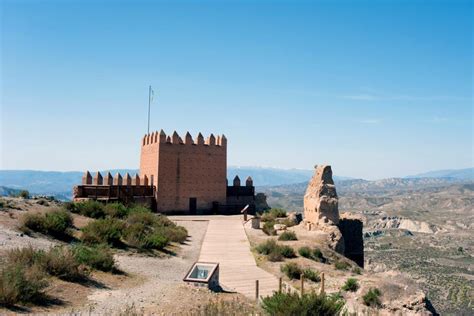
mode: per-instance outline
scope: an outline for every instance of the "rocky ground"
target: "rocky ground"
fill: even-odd
[[[393,270],[400,271],[416,281],[425,292],[437,311],[442,314],[474,314],[474,186],[473,182],[455,183],[450,181],[423,179],[416,180],[395,179],[371,182],[360,180],[353,180],[340,184],[336,183],[340,212],[346,211],[362,215],[364,219],[364,236],[366,267],[368,271],[381,272]],[[300,210],[305,187],[303,184],[267,188],[263,190],[269,197],[267,202],[272,206],[282,206],[291,209]]]
[[[180,220],[179,225],[186,227],[190,236],[187,242],[171,249],[172,254],[163,254],[155,256],[149,256],[130,251],[117,250],[114,257],[118,268],[122,273],[113,274],[101,272],[93,272],[91,276],[91,282],[84,284],[66,282],[53,278],[51,284],[45,292],[55,300],[41,306],[27,306],[15,309],[0,309],[0,315],[23,313],[79,315],[115,315],[122,312],[128,315],[132,314],[161,315],[193,315],[198,314],[201,308],[209,302],[214,300],[235,302],[240,305],[248,304],[247,300],[238,294],[213,293],[207,290],[194,288],[181,281],[193,263],[198,259],[201,245],[207,226],[207,221],[184,221]],[[23,234],[18,230],[18,225],[23,214],[27,212],[43,212],[56,205],[56,202],[49,202],[42,205],[35,200],[26,200],[10,198],[3,198],[9,207],[0,209],[0,254],[12,248],[31,246],[43,249],[64,243],[41,235],[30,237]],[[90,219],[81,216],[73,215],[75,227],[82,227]]]
[[[357,265],[327,247],[326,234],[318,231],[307,231],[302,224],[286,229],[296,233],[298,240],[294,241],[277,241],[278,243],[291,246],[296,250],[303,246],[318,247],[327,259],[328,263],[322,263],[299,256],[292,259],[287,259],[283,262],[270,262],[263,256],[254,251],[255,257],[260,267],[277,276],[282,277],[286,288],[299,291],[301,287],[300,280],[289,280],[280,270],[281,265],[287,262],[295,262],[303,268],[309,268],[325,274],[325,292],[330,293],[341,293],[347,302],[345,307],[349,313],[364,314],[392,315],[398,313],[405,315],[422,315],[427,313],[424,301],[424,294],[416,283],[406,274],[395,271],[375,272],[356,269]],[[362,297],[369,289],[375,287],[382,291],[381,299],[382,308],[375,310],[364,305]],[[253,247],[269,239],[278,240],[276,236],[268,236],[258,229],[253,229],[249,223],[244,227]],[[348,278],[354,278],[358,280],[360,287],[355,293],[340,290]],[[320,282],[305,281],[305,291],[319,291],[321,286]],[[334,261],[344,261],[349,262],[351,266],[346,270],[337,270],[334,265]]]

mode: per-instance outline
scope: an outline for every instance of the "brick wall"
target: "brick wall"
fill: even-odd
[[[183,140],[176,132],[167,136],[162,130],[160,134],[156,132],[145,136],[142,141],[140,165],[140,176],[146,175],[156,186],[157,212],[188,212],[190,208],[190,199],[195,197],[197,210],[205,210],[213,208],[213,203],[226,204],[226,195],[227,141],[225,137],[211,135],[205,140],[201,133],[194,140],[188,132]]]

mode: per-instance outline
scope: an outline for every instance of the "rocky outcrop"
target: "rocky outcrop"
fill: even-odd
[[[267,202],[267,196],[263,193],[257,193],[255,196],[255,206],[257,211],[264,211],[270,209],[270,208]]]
[[[338,224],[339,220],[338,199],[335,186],[332,177],[332,173],[331,166],[327,165],[316,166],[315,173],[308,186],[304,198],[304,216],[306,221],[315,224],[322,222],[322,224]]]
[[[344,240],[341,232],[337,226],[339,222],[338,199],[335,186],[332,177],[332,171],[329,165],[315,166],[315,173],[308,185],[304,199],[304,224],[307,229],[312,230],[319,230],[327,233],[327,243],[329,247],[339,253],[344,254],[345,249]]]
[[[442,230],[436,226],[422,221],[418,221],[396,216],[391,216],[393,217],[387,216],[389,217],[384,217],[380,219],[371,225],[373,229],[381,230],[392,229],[400,229],[407,230],[412,232],[425,233],[431,234]]]
[[[327,165],[316,166],[315,173],[308,186],[304,198],[304,224],[307,229],[312,230],[319,230],[327,233],[327,243],[328,247],[356,262],[359,266],[363,267],[364,263],[363,230],[362,232],[363,223],[362,219],[349,214],[345,214],[340,218],[338,207],[338,198],[332,175],[331,166]]]

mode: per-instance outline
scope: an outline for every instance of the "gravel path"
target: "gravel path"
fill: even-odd
[[[182,280],[185,275],[193,263],[198,259],[202,242],[208,225],[208,221],[179,221],[178,224],[185,227],[191,237],[185,245],[181,245],[178,255],[165,258],[117,255],[115,258],[120,269],[128,273],[145,278],[144,282],[138,286],[131,288],[126,288],[114,290],[106,289],[100,289],[95,291],[88,298],[90,303],[81,310],[87,313],[91,310],[93,314],[114,314],[128,306],[134,305],[136,308],[144,310],[160,310],[160,305],[168,301],[177,301],[183,298],[176,297],[176,293],[180,293],[179,288],[183,284]],[[175,297],[166,297],[171,295]]]

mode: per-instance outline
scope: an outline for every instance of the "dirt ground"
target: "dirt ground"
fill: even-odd
[[[185,244],[173,246],[169,254],[162,254],[154,256],[121,250],[116,251],[115,258],[117,267],[123,273],[113,274],[95,271],[91,274],[89,282],[82,284],[67,282],[54,278],[50,278],[50,285],[46,290],[46,294],[52,299],[41,306],[26,306],[15,309],[8,309],[0,308],[0,315],[9,315],[21,313],[59,315],[115,315],[121,313],[129,314],[133,312],[148,315],[193,315],[198,313],[199,309],[210,301],[220,300],[231,301],[236,301],[240,304],[253,304],[242,296],[234,293],[215,293],[185,284],[182,280],[194,262],[198,260],[202,242],[208,225],[207,221],[180,220],[178,224],[185,227],[188,231],[190,236]],[[0,210],[0,255],[10,249],[31,246],[35,248],[47,249],[53,246],[66,243],[38,234],[28,236],[22,233],[18,229],[22,216],[28,212],[44,212],[56,206],[54,202],[47,205],[39,205],[38,201],[7,198],[10,208]],[[78,228],[83,227],[91,219],[73,213],[74,225]]]

